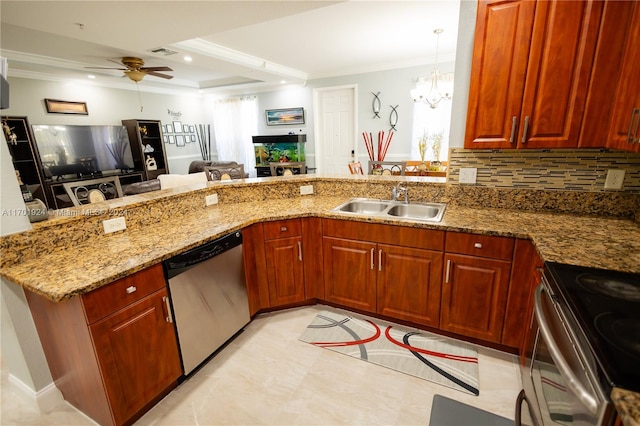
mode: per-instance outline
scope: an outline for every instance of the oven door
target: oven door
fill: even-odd
[[[535,312],[532,327],[537,328],[533,349],[523,371],[523,390],[522,397],[526,400],[534,425],[609,425],[613,423],[612,407],[602,389],[598,386],[593,374],[589,371],[588,362],[567,325],[563,315],[549,293],[549,289],[544,284],[540,284],[535,293]]]

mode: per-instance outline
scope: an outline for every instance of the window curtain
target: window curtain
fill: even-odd
[[[254,151],[252,143],[252,136],[257,135],[258,129],[258,105],[256,96],[247,96],[243,97],[235,97],[218,100],[214,103],[213,113],[214,131],[218,161],[235,161],[244,165],[245,171],[252,177],[256,176]]]
[[[426,137],[427,146],[424,161],[448,161],[449,133],[451,118],[451,101],[443,100],[434,110],[430,106],[422,102],[416,102],[414,105],[413,129],[411,145],[411,160],[420,160],[421,158],[418,145],[423,137]],[[434,140],[441,132],[442,134],[439,158],[435,158],[434,149],[433,151]]]

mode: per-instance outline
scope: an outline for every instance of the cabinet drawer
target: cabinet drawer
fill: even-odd
[[[88,324],[90,324],[150,294],[159,289],[167,287],[161,263],[136,273],[95,290],[82,296],[82,300]]]
[[[301,219],[290,219],[288,220],[283,220],[263,223],[265,240],[270,240],[282,238],[297,237],[302,235],[301,228]]]
[[[445,251],[449,253],[456,253],[482,257],[506,260],[511,260],[513,253],[515,241],[513,238],[452,232],[451,232],[446,233]]]

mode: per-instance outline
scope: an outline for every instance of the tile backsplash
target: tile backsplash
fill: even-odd
[[[449,163],[448,184],[458,184],[460,167],[477,167],[476,186],[519,188],[572,191],[603,192],[608,169],[625,169],[625,174],[622,191],[640,193],[640,154],[619,151],[587,150],[544,150],[540,149],[512,150],[473,150],[452,148],[449,153]]]

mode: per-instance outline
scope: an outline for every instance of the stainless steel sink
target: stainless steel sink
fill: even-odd
[[[365,215],[376,214],[381,212],[389,207],[390,202],[380,201],[382,200],[354,199],[338,207],[338,210],[345,212],[361,214]]]
[[[412,204],[400,204],[392,206],[387,212],[388,215],[414,220],[425,221],[431,221],[440,222],[444,213],[445,208],[445,204],[435,203],[421,204],[416,203]]]
[[[332,211],[353,215],[369,217],[384,217],[404,220],[434,222],[441,222],[447,204],[437,203],[407,203],[388,200],[371,199],[361,198],[354,198],[336,207]]]

